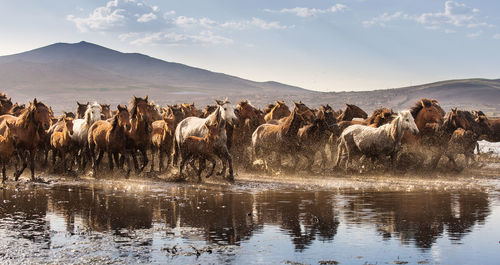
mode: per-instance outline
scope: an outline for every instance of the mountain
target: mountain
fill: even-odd
[[[313,106],[327,103],[338,109],[344,107],[344,103],[353,103],[369,111],[381,106],[402,109],[410,107],[417,100],[423,97],[438,99],[446,110],[452,107],[481,109],[494,115],[500,115],[500,80],[476,79],[451,80],[409,87],[358,92],[316,92],[276,82],[257,82],[172,62],[168,62],[138,53],[124,53],[83,41],[78,43],[59,43],[17,54],[0,57],[0,88],[16,101],[25,102],[35,97],[53,106],[54,111],[71,110],[76,106],[75,101],[90,101],[97,100],[103,103],[126,104],[133,95],[140,96],[148,95],[159,104],[186,102],[196,102],[202,105],[213,103],[213,99],[227,96],[234,101],[244,98],[250,99],[255,105],[262,106],[277,99],[302,101]]]

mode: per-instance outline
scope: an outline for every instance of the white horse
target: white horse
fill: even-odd
[[[79,164],[79,170],[84,169],[86,161],[85,158],[87,145],[88,131],[92,124],[101,119],[101,106],[97,102],[91,103],[93,104],[88,103],[83,119],[77,119],[73,121],[73,132],[72,139],[77,148],[77,152],[79,153]]]
[[[178,158],[180,154],[181,147],[186,137],[191,136],[204,137],[207,133],[207,128],[203,125],[209,120],[213,120],[219,115],[220,119],[218,122],[220,130],[219,131],[219,135],[214,152],[221,159],[223,166],[223,170],[218,174],[225,175],[226,165],[226,160],[229,165],[229,179],[234,179],[233,173],[232,158],[227,147],[226,122],[232,125],[236,124],[238,120],[234,112],[234,109],[227,98],[223,101],[216,100],[217,104],[217,109],[205,118],[191,117],[186,118],[177,125],[174,138],[174,156],[173,163],[177,165]]]
[[[344,130],[339,138],[338,152],[337,154],[336,167],[338,167],[347,154],[347,158],[345,166],[346,170],[354,155],[363,155],[372,158],[384,158],[389,155],[391,157],[391,161],[394,162],[395,156],[400,149],[401,144],[401,140],[405,131],[409,131],[416,135],[419,131],[414,121],[413,117],[409,111],[401,111],[393,121],[377,128],[361,125],[351,125]]]

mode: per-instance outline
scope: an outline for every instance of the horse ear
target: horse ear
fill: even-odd
[[[146,102],[148,101],[148,96],[147,94],[145,98]]]
[[[36,97],[33,102],[34,106],[35,105],[38,103]]]

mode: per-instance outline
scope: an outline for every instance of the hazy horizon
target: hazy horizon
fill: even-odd
[[[59,42],[74,43],[83,40],[126,53],[140,53],[156,58],[261,82],[274,81],[315,91],[365,91],[403,87],[453,79],[481,78],[496,79],[500,71],[498,47],[500,43],[500,19],[497,15],[500,3],[485,1],[383,1],[346,0],[342,1],[255,1],[251,3],[238,3],[223,1],[187,1],[181,2],[152,0],[76,1],[48,2],[28,1],[21,3],[2,1],[0,21],[9,26],[0,29],[4,37],[0,50],[0,55],[15,54]]]

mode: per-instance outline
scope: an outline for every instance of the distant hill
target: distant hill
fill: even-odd
[[[7,92],[15,101],[24,102],[36,97],[53,106],[55,111],[73,110],[76,100],[82,101],[97,100],[104,103],[119,104],[126,103],[133,95],[140,96],[148,95],[160,104],[183,102],[196,102],[203,105],[212,103],[214,98],[229,97],[234,101],[244,98],[250,99],[255,105],[262,106],[276,99],[300,100],[313,106],[328,103],[336,108],[343,108],[345,103],[353,103],[369,111],[381,106],[403,109],[410,107],[418,98],[425,97],[438,99],[446,110],[452,107],[481,109],[494,115],[500,115],[500,80],[474,79],[452,80],[410,87],[358,92],[317,92],[276,82],[257,82],[172,62],[165,61],[136,53],[124,53],[83,41],[75,44],[58,43],[22,53],[0,57],[0,90]]]

